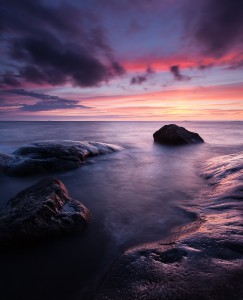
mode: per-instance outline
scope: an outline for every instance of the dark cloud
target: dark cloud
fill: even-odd
[[[125,72],[125,70],[122,65],[121,66],[118,62],[114,61],[112,63],[112,69],[114,73],[115,71],[115,74],[119,75],[123,75]]]
[[[21,1],[13,0],[9,1],[3,0],[0,9],[0,35],[1,41],[6,44],[9,58],[18,62],[18,68],[15,70],[20,79],[18,80],[8,71],[2,75],[0,81],[1,85],[11,86],[15,87],[22,81],[33,82],[37,84],[45,84],[58,85],[70,82],[74,85],[86,87],[87,86],[95,86],[107,81],[116,76],[122,75],[125,71],[123,67],[115,59],[113,53],[106,39],[106,32],[93,13],[88,12],[84,12],[79,8],[66,4],[62,4],[58,6],[48,6],[40,1],[25,0]]]
[[[155,70],[151,67],[148,67],[146,70],[146,74],[148,75],[153,74],[155,74]]]
[[[113,75],[118,74],[117,69],[113,67],[113,64],[109,67],[105,65],[98,59],[92,56],[84,49],[76,45],[71,45],[68,47],[58,45],[57,43],[31,37],[21,40],[21,42],[13,46],[13,52],[20,51],[17,49],[24,49],[23,59],[35,67],[28,65],[23,68],[20,68],[20,74],[30,81],[33,76],[29,76],[30,69],[35,74],[33,82],[48,83],[54,85],[62,83],[69,80],[75,85],[82,86],[93,86],[101,82],[109,79]],[[21,58],[21,52],[18,55],[19,61]]]
[[[143,75],[138,75],[131,78],[130,84],[132,85],[137,84],[139,85],[146,81],[147,81],[148,77],[156,72],[150,67],[148,67]]]
[[[185,75],[183,75],[181,74],[179,65],[175,65],[170,67],[170,71],[173,75],[176,80],[181,81],[190,80],[190,77]]]
[[[71,101],[64,102],[66,101],[59,99],[61,100],[51,100],[41,101],[31,105],[32,104],[23,104],[21,108],[19,109],[22,111],[30,111],[34,112],[43,111],[48,111],[68,109],[81,108],[89,108],[81,105],[69,103]]]
[[[26,90],[22,89],[12,89],[14,90],[9,90],[6,92],[13,94],[30,97],[36,99],[40,100],[33,104],[18,103],[14,103],[10,104],[11,103],[3,102],[1,103],[1,107],[19,107],[20,112],[21,111],[30,111],[34,112],[43,111],[50,111],[60,109],[72,109],[76,108],[83,109],[87,109],[91,107],[80,105],[78,100],[73,100],[62,98],[57,96],[53,96],[49,95]]]
[[[194,17],[190,16],[194,24],[190,23],[191,27],[194,31],[193,36],[202,46],[204,51],[208,54],[217,57],[222,56],[234,47],[236,48],[243,45],[243,0],[208,0],[206,1],[200,1],[201,7],[196,1],[195,3],[197,12],[193,11]]]
[[[10,71],[5,72],[1,77],[0,86],[0,87],[7,85],[5,86],[19,87],[21,84],[17,78],[19,77],[17,76],[12,72]]]
[[[131,85],[136,84],[141,84],[148,79],[144,76],[135,76],[133,77],[132,78],[130,83]]]

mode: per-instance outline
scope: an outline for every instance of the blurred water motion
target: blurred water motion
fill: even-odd
[[[18,299],[18,295],[25,295],[27,299],[78,299],[85,299],[96,285],[103,273],[112,262],[122,251],[131,246],[160,239],[166,236],[177,226],[183,225],[195,219],[203,204],[199,200],[195,200],[202,189],[206,187],[205,181],[199,175],[207,159],[236,152],[243,151],[243,122],[181,122],[175,123],[197,133],[205,140],[205,144],[176,147],[170,147],[154,144],[152,134],[166,123],[162,122],[0,122],[0,152],[8,154],[23,145],[34,141],[50,139],[64,139],[82,141],[97,141],[115,144],[124,147],[123,151],[93,158],[81,168],[66,173],[52,174],[64,182],[73,198],[79,200],[90,209],[92,216],[91,223],[84,235],[66,238],[26,250],[17,249],[12,252],[1,254],[0,289],[6,299]],[[23,178],[11,177],[0,174],[1,207],[11,197],[21,190],[34,183],[47,175]]]

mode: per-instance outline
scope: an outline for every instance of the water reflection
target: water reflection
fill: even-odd
[[[239,151],[243,146],[239,142],[239,138],[243,133],[243,123],[211,123],[199,122],[177,123],[186,126],[188,130],[197,131],[206,140],[205,144],[172,148],[154,144],[151,134],[162,126],[164,122],[112,122],[112,124],[104,122],[39,122],[33,123],[22,122],[17,123],[0,124],[1,139],[0,144],[1,152],[7,153],[26,143],[38,140],[51,139],[93,140],[122,145],[126,150],[92,159],[94,163],[85,165],[81,168],[73,171],[61,174],[53,174],[64,182],[73,198],[79,200],[91,210],[92,220],[85,234],[52,241],[42,245],[34,246],[30,249],[22,248],[15,249],[11,252],[1,252],[0,290],[6,299],[18,299],[25,294],[25,299],[85,299],[98,283],[102,275],[115,258],[128,247],[145,242],[158,240],[169,234],[175,227],[189,222],[195,218],[194,212],[199,212],[201,203],[195,202],[196,195],[207,185],[199,175],[202,166],[207,159],[215,156]],[[18,192],[45,176],[39,176],[28,178],[15,178],[9,177],[0,174],[1,205]]]

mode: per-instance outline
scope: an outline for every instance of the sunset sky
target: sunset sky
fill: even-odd
[[[237,0],[65,0],[0,0],[0,120],[167,120],[243,120],[243,0]]]

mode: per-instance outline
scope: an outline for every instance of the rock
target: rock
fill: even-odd
[[[170,124],[164,126],[157,131],[153,134],[154,140],[156,142],[161,144],[172,145],[179,145],[188,144],[203,143],[204,141],[197,133],[191,132],[187,130],[183,127],[180,127],[174,124]]]
[[[146,300],[155,299],[204,299],[225,300],[232,299],[239,300],[243,299],[243,223],[242,219],[243,203],[243,152],[213,159],[204,167],[203,176],[209,179],[210,186],[200,196],[207,205],[202,212],[203,216],[196,221],[179,230],[167,239],[152,244],[144,245],[128,250],[112,265],[95,296],[95,300],[117,300],[142,299]]]
[[[70,198],[64,184],[59,180],[49,178],[43,180],[19,193],[13,198],[9,200],[6,206],[0,213],[0,245],[8,245],[42,239],[49,237],[57,236],[77,231],[83,231],[89,219],[89,210],[79,202]]]
[[[228,155],[221,156],[210,160],[206,165],[202,174],[202,176],[206,178],[206,179],[210,179],[210,182],[213,183],[220,184],[223,179],[224,182],[227,177],[227,182],[225,182],[223,187],[225,192],[226,185],[229,185],[234,186],[232,179],[235,175],[239,179],[243,169],[243,152],[238,152],[240,153],[236,153]],[[222,188],[221,186],[221,190],[222,192]]]
[[[3,171],[6,165],[10,163],[13,159],[13,157],[5,154],[0,153],[0,171]]]
[[[67,140],[59,141],[48,140],[33,143],[22,147],[16,150],[12,159],[5,162],[2,167],[8,174],[15,175],[27,175],[41,173],[51,171],[65,171],[80,167],[81,165],[87,157],[109,153],[121,150],[123,149],[121,147],[114,145],[97,142],[90,142],[68,141]]]

